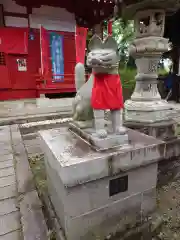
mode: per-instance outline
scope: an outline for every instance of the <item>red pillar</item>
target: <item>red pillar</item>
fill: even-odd
[[[112,36],[112,29],[113,21],[111,19],[108,23],[108,35],[111,36]]]

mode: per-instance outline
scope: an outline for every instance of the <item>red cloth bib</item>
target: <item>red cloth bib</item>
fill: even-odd
[[[112,110],[116,110],[121,109],[124,107],[124,103],[123,98],[121,81],[120,80],[120,76],[117,74],[102,74],[100,73],[96,74],[95,72],[94,77],[94,83],[92,91],[91,104],[93,109],[104,110],[108,109]]]

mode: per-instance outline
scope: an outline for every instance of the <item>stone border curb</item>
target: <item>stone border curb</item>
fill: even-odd
[[[25,135],[31,133],[37,132],[41,130],[46,130],[54,128],[62,127],[63,126],[67,126],[68,123],[72,121],[72,118],[58,118],[51,120],[47,120],[35,122],[32,122],[23,124],[19,124],[19,128],[21,129],[21,134]]]
[[[51,226],[54,231],[55,231],[55,235],[57,240],[66,240],[66,236],[65,238],[64,233],[62,229],[58,219],[57,217],[54,209],[50,199],[48,194],[48,196],[43,196],[44,198],[44,203],[47,213],[49,217]]]
[[[67,111],[65,112],[61,111],[63,112],[53,113],[39,114],[29,115],[25,115],[14,117],[10,117],[0,118],[0,126],[10,125],[21,124],[30,122],[34,122],[46,120],[50,120],[60,118],[71,117],[72,115],[71,111]]]
[[[30,168],[26,151],[23,142],[19,129],[17,124],[10,126],[11,132],[11,136],[13,152],[15,164],[16,179],[17,181],[18,201],[20,210],[23,235],[24,240],[48,240],[48,231],[43,213],[42,212],[42,205],[37,193],[33,179],[33,176]]]

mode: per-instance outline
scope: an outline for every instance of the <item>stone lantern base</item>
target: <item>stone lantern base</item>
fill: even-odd
[[[169,40],[163,37],[164,33],[165,18],[166,12],[174,1],[169,1],[165,4],[166,1],[161,1],[160,6],[157,1],[151,1],[143,0],[138,3],[130,5],[125,7],[124,12],[125,15],[129,14],[130,17],[134,19],[135,27],[135,38],[129,50],[130,55],[134,57],[137,66],[136,85],[130,100],[126,101],[125,106],[125,125],[132,128],[137,129],[147,134],[164,140],[175,137],[173,117],[174,119],[177,114],[168,103],[166,100],[162,100],[157,87],[158,69],[158,64],[163,53],[169,51]]]
[[[141,120],[141,122],[139,121],[125,121],[124,125],[129,128],[137,130],[147,135],[152,136],[159,139],[166,141],[171,140],[175,138],[177,138],[175,128],[175,124],[176,124],[175,120],[171,117],[169,117],[169,120],[159,121],[155,122],[149,122]],[[171,116],[171,113],[170,114]]]
[[[176,112],[166,101],[162,100],[156,101],[152,101],[136,102],[132,100],[128,100],[125,104],[125,120],[127,121],[140,122],[155,123],[153,122],[166,121],[172,119],[172,117],[176,115]]]
[[[124,125],[133,129],[136,129],[148,135],[164,140],[168,140],[176,137],[175,132],[175,120],[174,120],[177,116],[177,111],[171,108],[171,106],[165,101],[161,100],[157,101],[145,102],[135,102],[129,99],[126,103],[125,116],[125,120]]]

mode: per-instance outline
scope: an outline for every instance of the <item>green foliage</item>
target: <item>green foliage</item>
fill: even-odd
[[[169,74],[168,73],[164,68],[160,68],[158,71],[158,74],[162,76]]]
[[[120,75],[123,88],[132,89],[134,88],[135,84],[135,78],[137,71],[136,73],[136,69],[124,68],[123,69],[119,69],[119,73]]]
[[[113,35],[117,42],[119,46],[119,53],[121,58],[121,62],[125,63],[123,64],[127,63],[129,57],[128,50],[129,46],[134,38],[134,22],[132,21],[124,21],[123,19],[119,19],[113,23]]]
[[[136,69],[124,67],[119,69],[119,73],[120,75],[123,88],[132,89],[135,87],[135,77],[137,73],[137,70]],[[167,73],[165,69],[159,69],[158,71],[158,75],[166,75]]]

